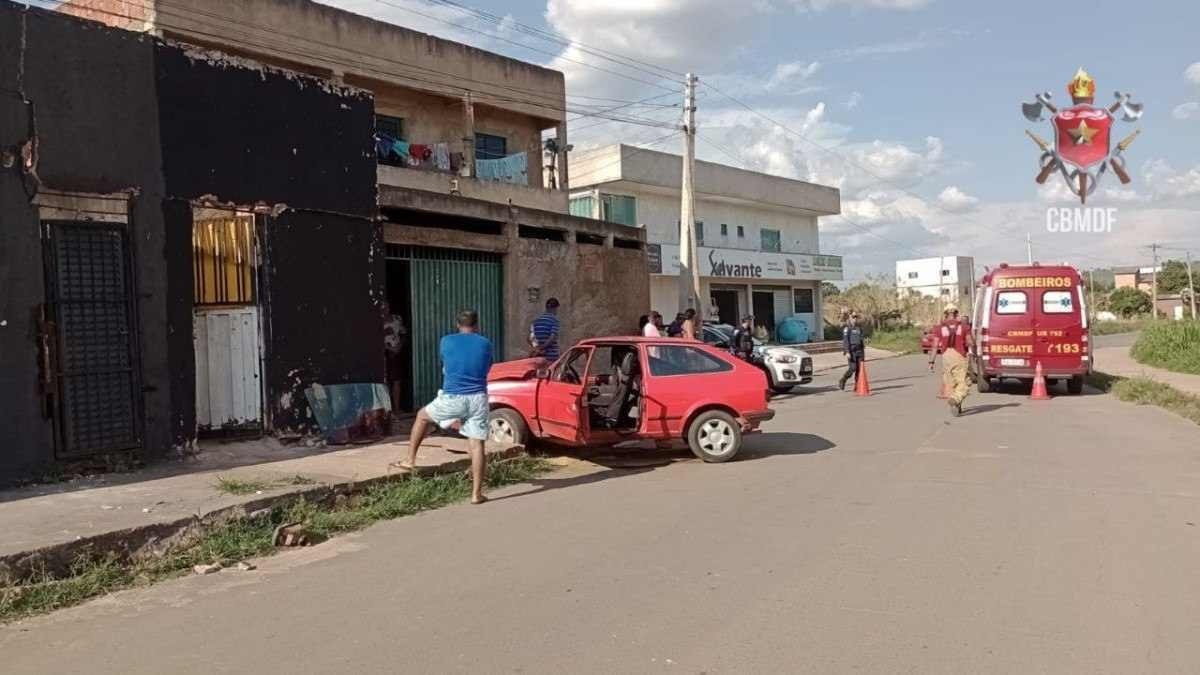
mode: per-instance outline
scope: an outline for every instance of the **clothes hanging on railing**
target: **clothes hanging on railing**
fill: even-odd
[[[528,185],[528,168],[527,155],[525,151],[497,159],[476,160],[476,177],[483,180],[511,183],[515,184]]]

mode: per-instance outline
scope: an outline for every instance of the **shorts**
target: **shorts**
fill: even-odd
[[[424,408],[427,415],[443,429],[449,429],[454,421],[462,421],[460,434],[470,439],[485,440],[488,436],[488,418],[489,412],[488,395],[484,393],[461,395],[445,393],[439,390],[437,397]]]

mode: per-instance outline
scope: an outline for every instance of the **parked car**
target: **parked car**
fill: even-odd
[[[665,441],[683,438],[696,456],[707,462],[726,462],[740,451],[744,434],[756,432],[760,424],[773,418],[766,378],[758,368],[704,343],[665,338],[614,337],[585,340],[568,350],[552,365],[536,358],[494,364],[488,376],[488,391],[492,409],[489,421],[489,436],[492,441],[525,444],[535,439],[571,446],[609,445],[638,438]]]
[[[770,388],[777,393],[786,393],[799,385],[810,383],[813,378],[813,365],[811,356],[806,352],[796,347],[764,344],[761,340],[755,339],[754,362],[768,377]],[[727,350],[732,342],[735,328],[727,324],[704,324],[702,328],[702,339],[705,343]]]

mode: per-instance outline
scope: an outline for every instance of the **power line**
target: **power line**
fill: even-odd
[[[373,0],[374,2],[420,16],[430,20],[445,24],[532,51],[570,62],[602,72],[666,90],[670,89],[655,82],[636,77],[565,56],[502,37],[498,35],[460,24],[385,0]]]
[[[511,25],[519,31],[544,40],[567,47],[574,47],[586,53],[662,78],[664,72],[672,77],[662,79],[683,78],[685,73],[623,55],[613,51],[591,46],[578,41],[565,39],[553,33],[515,21],[508,17],[502,17],[450,0],[426,0],[429,2],[452,7],[471,13],[499,25]],[[647,70],[623,63],[627,62],[651,69]]]
[[[161,27],[178,31],[184,31],[226,42],[231,33],[240,35],[277,52],[310,61],[316,61],[331,65],[358,67],[368,72],[429,84],[442,89],[454,89],[455,85],[439,80],[426,79],[410,72],[385,70],[370,62],[348,58],[340,59],[307,51],[300,51],[266,40],[262,36],[206,22],[189,15],[205,15],[226,23],[260,29],[265,33],[293,38],[301,42],[320,45],[405,68],[444,76],[456,81],[473,82],[496,88],[545,97],[546,100],[531,99],[518,95],[507,95],[490,91],[460,87],[465,91],[476,95],[481,101],[492,100],[530,105],[560,112],[568,112],[636,125],[666,128],[671,126],[654,120],[628,115],[606,115],[564,105],[543,93],[480,80],[474,80],[434,69],[401,62],[337,45],[325,43],[302,36],[288,34],[247,22],[237,21],[225,16],[194,10],[182,10],[159,0],[157,11],[159,15],[156,23]],[[192,26],[174,24],[162,20],[162,14],[173,15],[200,26],[221,32],[208,32]],[[90,11],[123,19],[136,20],[132,15],[90,7]],[[29,0],[51,10],[55,10],[54,0]],[[130,4],[150,10],[150,6],[130,0]]]

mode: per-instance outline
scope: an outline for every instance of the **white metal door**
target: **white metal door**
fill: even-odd
[[[261,425],[262,416],[258,318],[258,309],[253,307],[197,309],[194,315],[194,332],[196,359],[196,412],[198,427],[210,429],[255,426]]]

